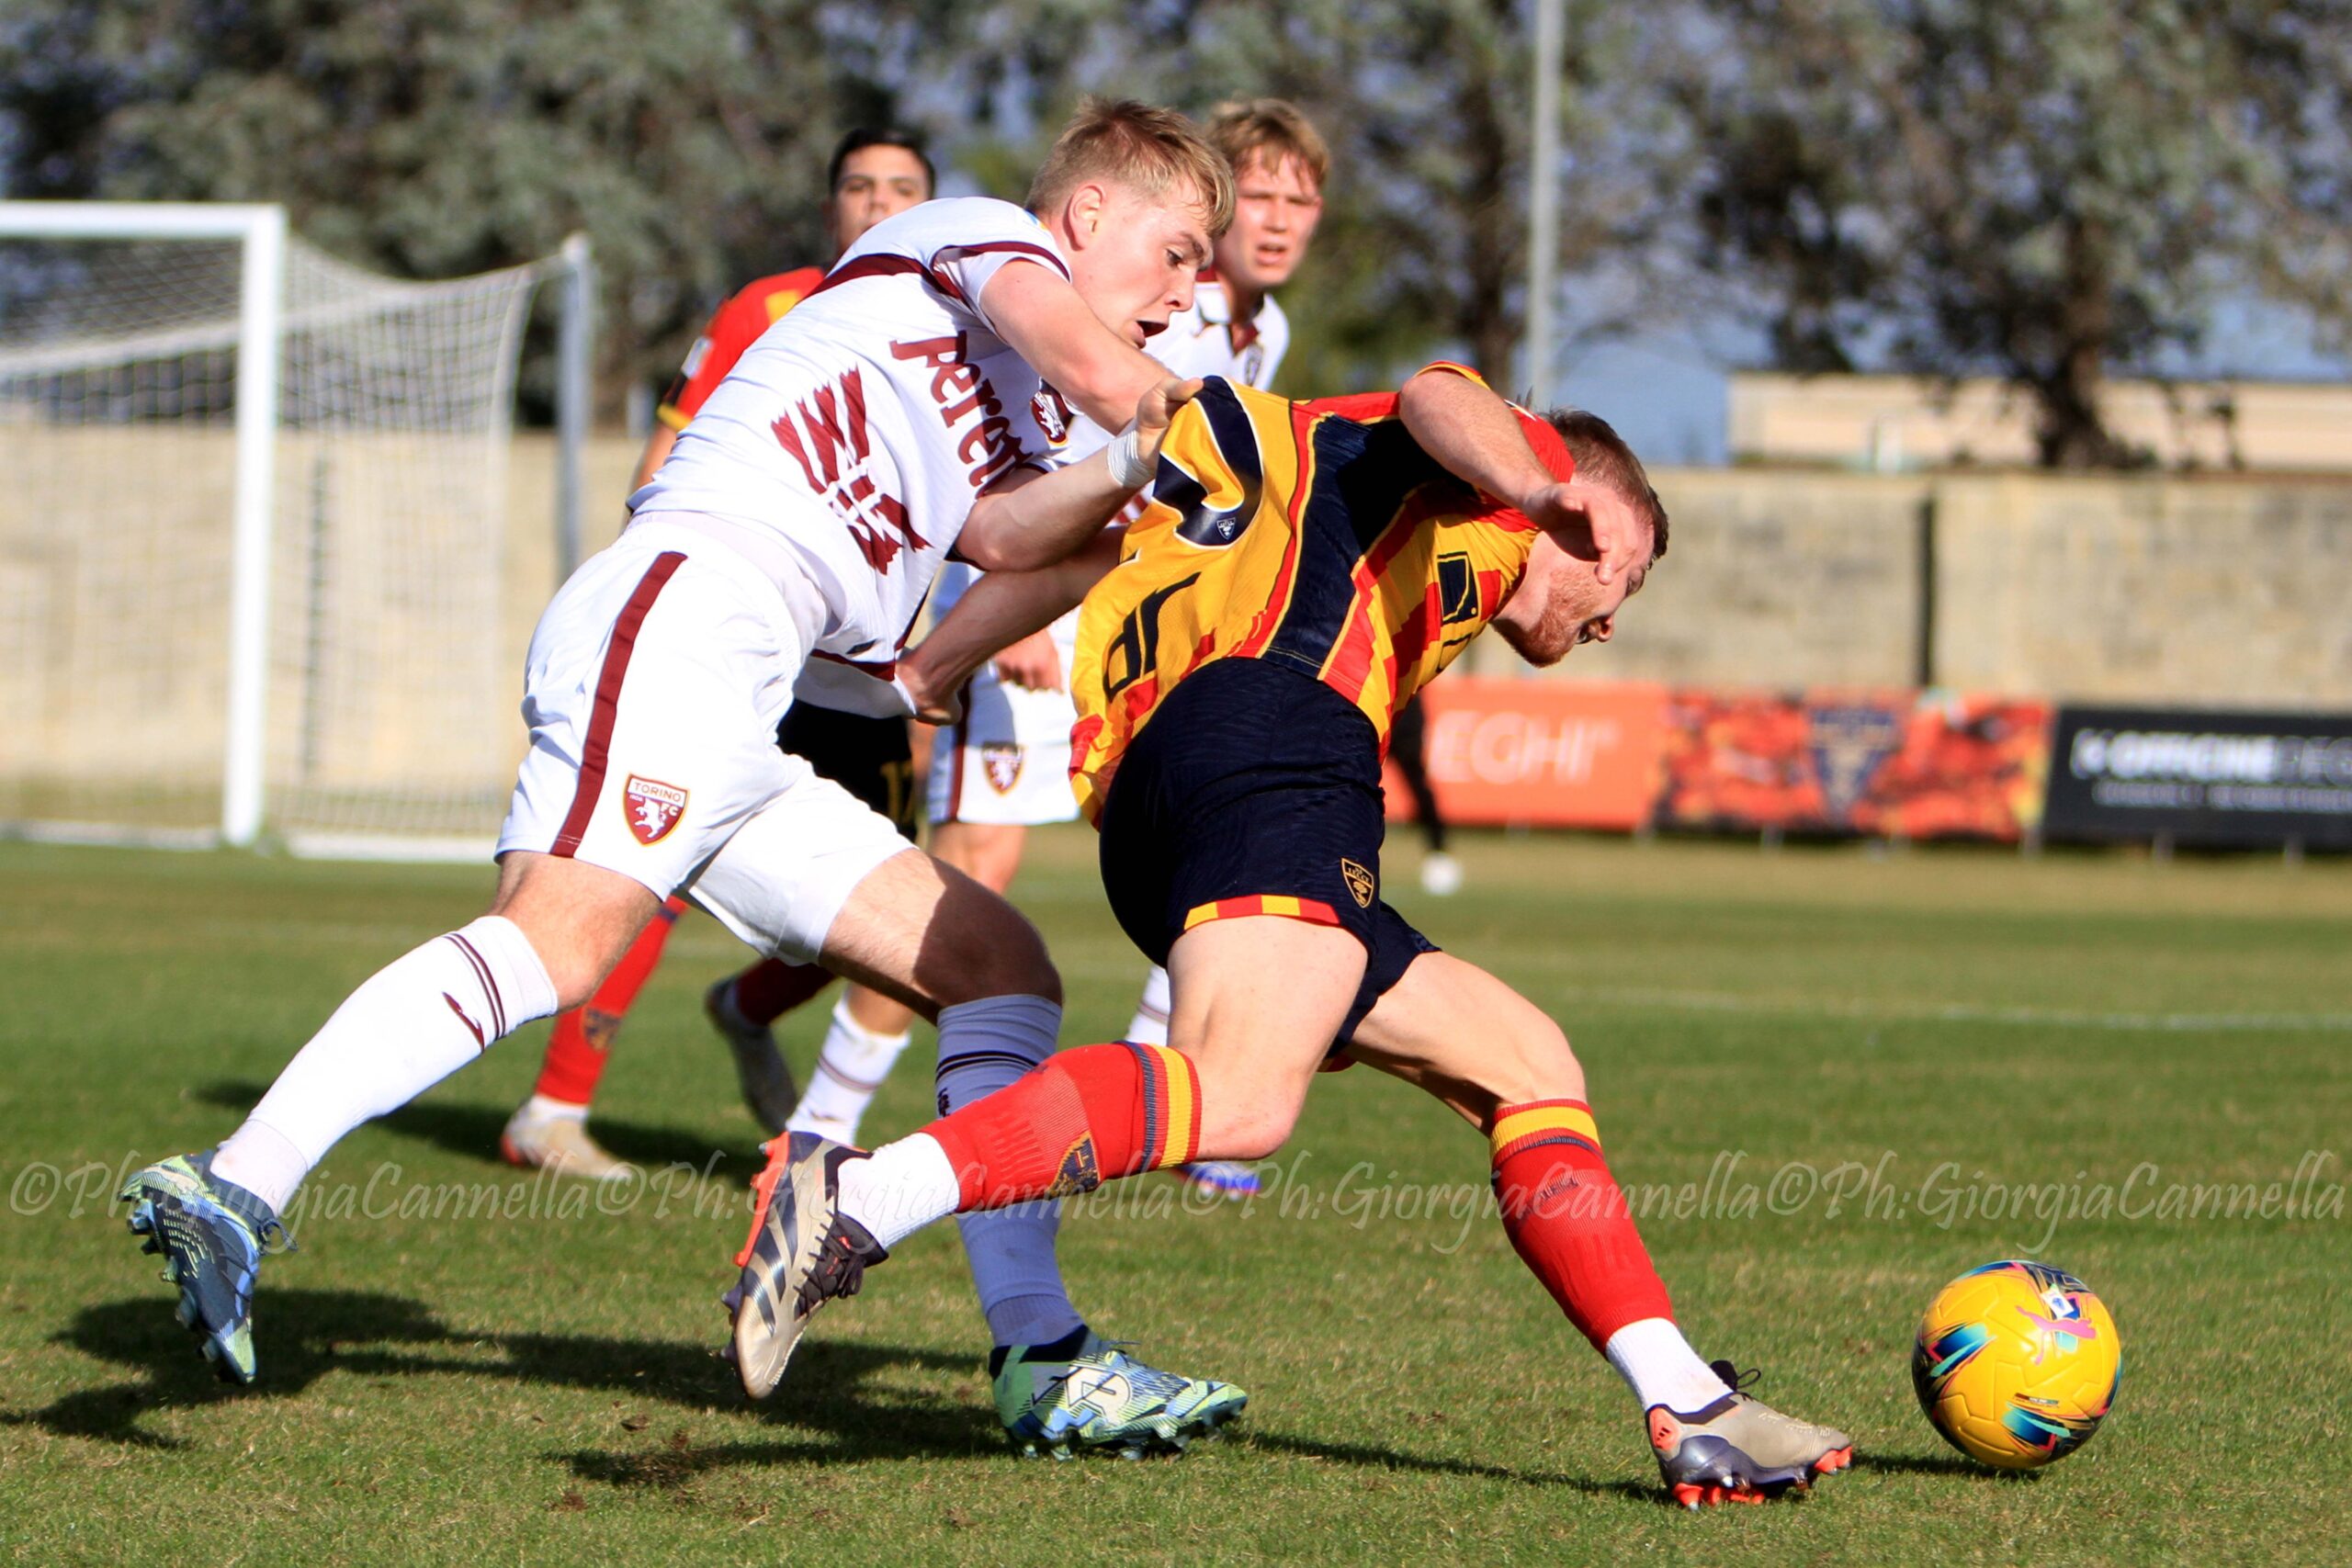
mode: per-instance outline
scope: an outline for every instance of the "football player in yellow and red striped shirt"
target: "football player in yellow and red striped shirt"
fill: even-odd
[[[1633,1389],[1665,1481],[1684,1504],[1758,1499],[1844,1467],[1852,1450],[1845,1434],[1788,1418],[1737,1391],[1738,1375],[1690,1349],[1605,1159],[1580,1066],[1558,1026],[1495,976],[1431,945],[1379,897],[1380,760],[1395,711],[1488,625],[1539,665],[1612,635],[1617,614],[1665,548],[1668,519],[1638,461],[1601,420],[1575,412],[1539,417],[1510,406],[1462,367],[1433,366],[1395,395],[1293,403],[1210,379],[1177,417],[1162,447],[1151,503],[1084,604],[1074,677],[1073,780],[1100,833],[1104,886],[1121,926],[1172,978],[1170,1047],[1114,1043],[1064,1049],[1035,1073],[866,1156],[835,1149],[794,1178],[827,1182],[832,1214],[819,1264],[776,1284],[799,1313],[855,1287],[859,1268],[933,1218],[1067,1191],[1193,1158],[1264,1158],[1286,1140],[1316,1070],[1361,1061],[1425,1088],[1487,1139],[1504,1227],[1522,1259]]]

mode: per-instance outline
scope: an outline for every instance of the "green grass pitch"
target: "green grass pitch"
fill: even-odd
[[[1443,903],[1411,891],[1412,851],[1394,856],[1398,901],[1447,947],[1492,967],[1564,1021],[1584,1060],[1616,1172],[1648,1208],[1645,1235],[1697,1346],[1763,1368],[1762,1396],[1857,1435],[1859,1468],[1788,1504],[1687,1517],[1663,1506],[1634,1410],[1484,1216],[1481,1141],[1408,1089],[1362,1069],[1320,1080],[1270,1196],[1250,1209],[1188,1204],[1165,1177],[1110,1187],[1065,1225],[1063,1255],[1081,1307],[1149,1359],[1242,1382],[1254,1397],[1232,1438],[1172,1461],[1017,1462],[1001,1447],[979,1361],[985,1344],[952,1226],[926,1232],[820,1322],[772,1404],[748,1406],[717,1352],[755,1136],[696,998],[740,953],[708,919],[689,916],[618,1046],[596,1122],[608,1145],[662,1175],[605,1205],[495,1163],[494,1134],[532,1078],[544,1024],[336,1150],[311,1190],[299,1251],[266,1267],[256,1313],[263,1382],[240,1392],[212,1382],[109,1197],[126,1167],[217,1140],[345,991],[390,957],[478,912],[488,873],[0,844],[0,1546],[28,1561],[900,1562],[1809,1562],[2352,1561],[2352,1231],[2344,1215],[2352,1090],[2352,870],[2341,863],[1811,849],[1488,836],[1468,842],[1469,890]],[[2105,1294],[2122,1327],[2127,1369],[2116,1414],[2082,1453],[2023,1479],[1980,1472],[1946,1449],[1916,1410],[1905,1366],[1916,1314],[1934,1287],[1977,1262],[2022,1254],[2056,1261]],[[1071,1041],[1115,1035],[1141,970],[1100,904],[1088,836],[1046,833],[1016,895],[1042,924],[1069,986]],[[929,1113],[927,1032],[867,1123],[888,1137]],[[788,1036],[804,1066],[822,1020],[809,1009]]]

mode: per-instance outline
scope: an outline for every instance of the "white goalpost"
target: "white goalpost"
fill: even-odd
[[[279,842],[300,852],[480,853],[494,830],[521,743],[505,590],[507,457],[519,341],[534,291],[550,281],[560,288],[560,475],[559,559],[577,537],[579,444],[585,426],[589,265],[584,240],[538,265],[439,283],[385,279],[343,264],[288,234],[282,208],[230,204],[0,203],[0,832],[55,839],[183,844]]]

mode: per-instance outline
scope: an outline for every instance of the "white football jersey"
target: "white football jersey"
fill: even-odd
[[[1210,270],[1196,277],[1193,307],[1171,316],[1168,327],[1149,339],[1144,351],[1175,375],[1187,378],[1213,376],[1261,389],[1269,389],[1289,344],[1287,318],[1271,295],[1262,297],[1258,312],[1238,334],[1234,333],[1231,299],[1223,282]],[[1116,432],[1107,431],[1082,414],[1074,414],[1066,444],[1056,451],[1058,462],[1077,461],[1107,446]],[[947,568],[934,593],[933,615],[944,615],[978,575],[977,570],[959,563]],[[1077,611],[1073,611],[1056,622],[1054,629],[1065,642],[1074,639]],[[1131,502],[1129,516],[1140,513]]]
[[[1262,298],[1256,316],[1235,333],[1231,300],[1225,285],[1211,269],[1196,277],[1193,307],[1171,316],[1166,329],[1148,339],[1144,351],[1178,377],[1188,378],[1215,376],[1261,389],[1270,389],[1289,343],[1287,318],[1271,294]],[[1083,415],[1077,416],[1066,450],[1069,461],[1088,455],[1108,444],[1116,432],[1106,431]]]
[[[820,286],[753,343],[685,428],[668,460],[629,502],[637,519],[701,513],[751,531],[780,547],[768,569],[804,571],[828,606],[817,660],[859,665],[886,678],[982,487],[1018,465],[1054,468],[1068,460],[1069,411],[996,333],[979,303],[987,285],[1003,266],[1023,260],[1069,276],[1068,263],[1045,228],[1020,206],[982,197],[924,202],[876,226],[842,255]]]

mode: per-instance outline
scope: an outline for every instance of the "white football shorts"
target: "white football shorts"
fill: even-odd
[[[1070,731],[1077,716],[1067,685],[1074,660],[1077,615],[1072,612],[1051,627],[1062,665],[1064,690],[1038,691],[1007,683],[985,665],[967,688],[963,720],[939,732],[933,749],[928,786],[928,816],[933,824],[958,821],[978,824],[1035,826],[1075,820],[1079,812],[1069,777]]]
[[[524,716],[531,735],[497,851],[530,850],[579,859],[633,878],[661,898],[683,889],[753,948],[804,963],[815,958],[840,908],[870,870],[909,846],[887,819],[776,746],[776,730],[822,613],[812,592],[798,610],[760,569],[684,523],[648,520],[582,566],[552,600],[535,630],[526,663]]]

